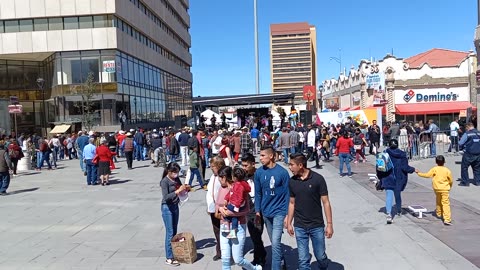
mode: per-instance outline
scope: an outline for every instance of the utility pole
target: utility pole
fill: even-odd
[[[259,54],[258,35],[258,26],[257,7],[257,0],[254,0],[254,32],[255,52],[255,56],[256,82],[256,94],[259,95],[260,93],[259,73]]]

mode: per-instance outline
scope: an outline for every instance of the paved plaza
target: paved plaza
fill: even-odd
[[[0,269],[86,269],[173,269],[164,264],[164,228],[160,210],[161,192],[159,185],[162,169],[150,167],[150,161],[134,162],[134,170],[128,171],[123,160],[118,163],[110,186],[88,186],[76,160],[61,162],[58,170],[26,173],[12,179],[9,196],[1,197],[0,208],[2,215],[0,222]],[[323,164],[323,168],[318,170],[327,180],[333,211],[334,237],[327,241],[327,253],[332,261],[330,270],[349,269],[479,269],[480,238],[478,227],[480,208],[480,187],[472,186],[467,188],[454,186],[451,193],[453,226],[447,228],[429,214],[421,220],[409,215],[396,218],[392,225],[386,225],[383,211],[384,203],[384,193],[375,191],[366,174],[374,170],[373,164],[353,164],[354,178],[338,178],[337,161]],[[190,231],[195,236],[199,258],[193,265],[182,264],[178,269],[221,269],[221,263],[212,261],[214,253],[214,238],[205,204],[205,191],[199,190],[190,194],[190,199],[180,209],[179,232]],[[430,180],[412,175],[404,197],[404,206],[416,203],[425,204],[429,211],[433,210],[434,200]],[[295,239],[285,233],[282,240],[285,244],[288,269],[297,269],[297,255]],[[456,179],[460,174],[458,156],[446,160]],[[421,161],[413,161],[411,165],[425,171],[434,164],[433,158]],[[246,256],[249,261],[253,259],[251,242],[247,239]],[[264,232],[265,245],[270,254],[268,237]]]

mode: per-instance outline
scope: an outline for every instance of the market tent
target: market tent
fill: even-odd
[[[206,120],[205,121],[206,126],[207,125],[211,125],[211,122],[210,120],[214,115],[216,119],[216,123],[221,123],[221,120],[220,115],[209,109],[208,109],[201,113]]]
[[[71,125],[63,124],[59,125],[57,125],[48,133],[55,134],[61,134],[65,133],[70,129]]]

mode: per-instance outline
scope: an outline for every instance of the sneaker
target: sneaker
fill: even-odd
[[[352,174],[349,174],[348,177],[351,178],[352,178]]]
[[[341,173],[339,174],[341,178],[345,176],[343,173]]]
[[[464,183],[462,182],[457,185],[459,186],[463,186],[468,187],[469,185],[469,183]]]
[[[387,225],[388,224],[392,224],[392,219],[391,215],[387,215],[386,218]]]
[[[355,159],[354,164],[357,164],[359,162],[356,160]]]
[[[449,226],[453,225],[452,224],[451,221],[444,221],[444,225]]]
[[[232,229],[226,237],[228,239],[235,239],[237,238],[235,230]]]
[[[203,188],[203,190],[208,191],[207,185],[205,185],[201,188]]]
[[[229,228],[228,224],[223,223],[223,224],[220,225],[220,231],[223,232],[230,232],[230,228]]]
[[[178,266],[180,265],[178,261],[171,259],[167,259],[165,262],[166,265],[174,266]]]
[[[216,255],[213,257],[213,261],[216,261],[221,260],[221,255]]]
[[[363,163],[366,163],[368,161],[365,159],[364,158]]]

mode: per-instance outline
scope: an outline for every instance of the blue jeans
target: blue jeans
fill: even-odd
[[[52,167],[50,163],[50,152],[46,152],[42,153],[42,158],[40,162],[40,170],[42,166],[43,167],[44,162],[46,162],[48,166],[48,169],[51,169]]]
[[[42,152],[38,151],[37,153],[36,151],[37,161],[37,169],[41,169],[41,168],[43,164],[44,163],[40,163],[42,162],[43,154]]]
[[[395,213],[401,213],[401,207],[402,203],[401,196],[401,191],[396,191],[392,189],[386,189],[386,214],[388,215],[392,215],[393,199],[393,197],[395,197],[396,207],[397,212]]]
[[[80,163],[80,167],[83,173],[84,171],[85,173],[85,165],[83,159],[83,152],[82,150],[78,150],[78,152]]]
[[[299,270],[309,270],[312,268],[310,266],[311,256],[309,252],[309,240],[311,239],[313,248],[313,252],[319,265],[320,269],[327,269],[329,261],[325,252],[325,234],[324,227],[319,227],[307,229],[306,228],[294,227],[297,246],[298,250]]]
[[[143,146],[141,145],[137,145],[135,148],[135,154],[134,156],[137,160],[138,161],[142,160],[143,162],[145,159],[144,155],[142,158],[143,148]]]
[[[205,156],[206,166],[207,168],[210,167],[209,156],[209,150],[208,148],[204,148],[204,153],[205,151],[204,158]]]
[[[57,167],[57,163],[59,151],[59,147],[57,146],[56,145],[53,149],[53,164],[56,168]]]
[[[189,184],[191,187],[193,180],[194,176],[196,176],[196,178],[201,187],[205,186],[204,185],[202,177],[198,168],[190,168],[191,173],[190,175]]]
[[[436,156],[436,142],[434,138],[432,138],[431,148],[430,147],[431,153],[432,156]],[[436,135],[434,135],[432,134],[432,137]]]
[[[87,184],[95,184],[97,181],[97,166],[94,164],[93,164],[91,159],[87,159],[86,162],[87,180]]]
[[[228,233],[224,232],[220,233],[220,241],[222,264],[222,270],[230,270],[231,268],[230,261],[232,257],[236,265],[248,270],[253,270],[258,269],[244,258],[244,248],[246,237],[246,224],[240,224],[239,228],[238,226],[237,238],[231,239],[226,238]]]
[[[287,148],[283,149],[284,162],[287,163],[288,163],[289,159],[289,156],[290,148]]]
[[[348,153],[340,153],[339,156],[340,165],[339,166],[339,172],[342,176],[343,172],[343,167],[344,163],[346,164],[348,175],[349,175],[353,174],[351,172],[350,159],[351,155]]]
[[[6,192],[7,188],[8,189],[10,182],[10,176],[9,171],[5,172],[1,172],[0,175],[0,192]]]
[[[161,208],[163,221],[165,226],[165,250],[167,259],[174,259],[173,251],[171,244],[171,239],[177,234],[177,230],[179,219],[179,209],[178,204],[166,205],[168,204],[162,204]]]
[[[284,215],[279,215],[272,217],[263,217],[267,232],[271,242],[272,252],[272,263],[271,270],[281,270],[281,263],[284,258],[283,255],[283,249],[281,239],[283,232],[283,224],[285,217]]]

